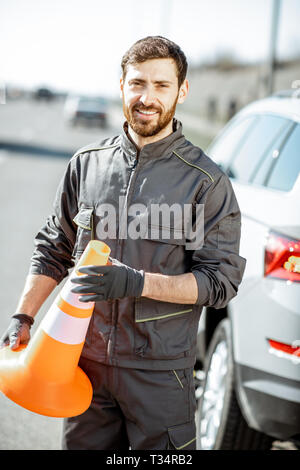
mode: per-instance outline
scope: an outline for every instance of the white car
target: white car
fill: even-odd
[[[73,126],[76,126],[77,124],[92,125],[99,125],[102,127],[106,127],[107,123],[107,100],[101,97],[83,96],[69,96],[66,100],[64,108],[64,115],[67,122]]]
[[[208,148],[206,152],[230,177],[242,214],[242,227],[240,253],[247,261],[245,273],[238,294],[225,309],[205,309],[200,319],[198,341],[198,358],[196,366],[198,408],[197,419],[197,441],[199,449],[270,449],[273,440],[289,440],[299,447],[300,439],[300,173],[300,101],[290,91],[281,93],[253,103],[241,110],[225,127]]]

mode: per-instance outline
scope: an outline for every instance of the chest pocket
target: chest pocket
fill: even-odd
[[[80,210],[76,215],[73,220],[77,226],[77,232],[76,239],[72,256],[76,259],[79,258],[82,253],[90,240],[94,239],[94,224],[93,219],[94,207],[89,207],[81,206]]]

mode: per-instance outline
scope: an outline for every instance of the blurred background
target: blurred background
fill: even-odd
[[[282,89],[290,89],[294,80],[300,78],[300,4],[299,0],[167,0],[126,0],[84,0],[11,0],[0,4],[0,39],[2,46],[0,73],[0,193],[1,238],[0,249],[1,310],[0,325],[2,332],[16,307],[28,269],[35,234],[51,209],[57,185],[72,154],[81,146],[119,133],[123,120],[119,91],[120,63],[122,55],[137,40],[145,36],[158,34],[169,38],[180,45],[188,58],[189,66],[190,93],[186,102],[178,107],[177,115],[183,122],[185,136],[204,149],[233,115],[246,104]],[[61,420],[37,416],[19,407],[0,395],[0,449],[59,449]],[[52,295],[43,307],[40,319],[54,299]]]
[[[185,132],[200,144],[205,146],[215,133],[233,114],[247,103],[281,89],[289,89],[300,68],[300,34],[299,27],[300,5],[298,0],[225,0],[189,0],[183,4],[178,0],[152,0],[151,7],[144,1],[135,0],[106,2],[99,0],[76,1],[60,1],[14,0],[0,3],[0,38],[3,48],[0,73],[1,98],[7,105],[1,107],[1,141],[47,143],[53,148],[61,148],[73,151],[89,140],[93,119],[85,120],[86,127],[76,126],[76,112],[83,117],[94,114],[101,124],[119,127],[120,102],[119,95],[120,60],[125,51],[137,40],[144,36],[158,34],[168,37],[180,45],[187,56],[189,63],[190,96],[178,111],[185,117]],[[91,99],[78,103],[79,96]],[[92,130],[92,138],[100,134]]]

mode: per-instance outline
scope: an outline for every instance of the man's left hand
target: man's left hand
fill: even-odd
[[[72,282],[80,285],[72,289],[72,292],[78,294],[85,294],[78,298],[83,302],[93,302],[106,300],[110,300],[127,297],[140,297],[142,293],[144,285],[144,271],[139,271],[125,265],[114,259],[110,258],[112,265],[98,266],[86,266],[78,268],[78,272],[82,273],[87,275],[71,279]]]

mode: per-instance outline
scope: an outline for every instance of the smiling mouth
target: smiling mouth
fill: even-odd
[[[138,109],[137,111],[142,114],[149,115],[153,115],[157,113],[157,111],[150,111],[140,110]]]
[[[143,121],[148,121],[152,120],[154,116],[158,115],[158,112],[156,111],[151,111],[145,110],[137,109],[135,110],[138,118]]]

